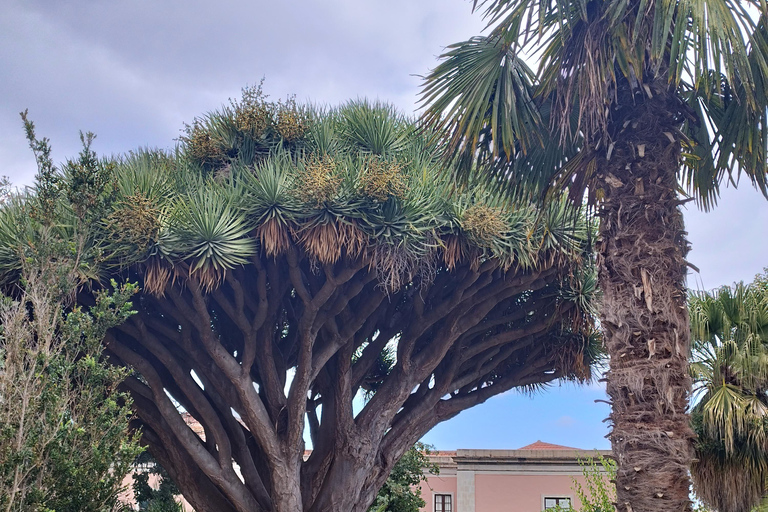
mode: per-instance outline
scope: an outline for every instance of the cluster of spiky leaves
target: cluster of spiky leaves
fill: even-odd
[[[390,291],[433,273],[436,265],[456,266],[459,262],[479,263],[495,257],[507,268],[530,269],[552,264],[554,255],[578,261],[587,234],[584,227],[563,221],[569,213],[564,203],[539,211],[529,205],[508,203],[481,184],[471,184],[458,189],[450,182],[431,133],[416,130],[414,124],[387,105],[356,100],[333,110],[320,110],[289,103],[267,103],[259,89],[246,89],[243,99],[197,121],[174,155],[144,149],[107,163],[110,180],[90,187],[110,194],[107,209],[92,224],[93,233],[83,254],[96,275],[102,277],[133,265],[145,266],[145,288],[159,295],[172,280],[193,278],[207,289],[215,289],[230,269],[246,264],[261,251],[275,258],[297,244],[318,264],[332,264],[343,258],[362,258],[379,274],[379,282]],[[73,202],[60,200],[53,207],[55,221],[48,226],[29,215],[27,201],[19,197],[0,214],[0,271],[6,283],[33,249],[35,232],[45,229],[67,230]],[[58,179],[69,181],[74,175],[58,173]],[[296,126],[286,129],[289,111]]]
[[[768,411],[768,273],[763,273],[750,285],[739,284],[734,287],[724,287],[711,293],[701,293],[691,296],[690,304],[694,351],[690,370],[695,380],[698,400],[692,412],[693,427],[698,435],[696,446],[696,460],[692,468],[695,490],[700,498],[715,509],[739,512],[752,510],[765,496],[768,473],[768,421],[765,416]]]

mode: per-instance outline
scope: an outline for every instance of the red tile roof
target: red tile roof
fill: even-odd
[[[578,450],[578,448],[569,447],[565,446],[548,443],[537,440],[536,442],[523,447],[518,449],[523,450]]]

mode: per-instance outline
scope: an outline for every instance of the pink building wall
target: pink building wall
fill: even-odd
[[[599,455],[609,455],[607,451],[587,451],[538,442],[518,450],[459,450],[455,452],[437,452],[431,458],[440,468],[440,475],[427,475],[428,479],[421,484],[422,497],[427,503],[422,512],[434,512],[434,494],[451,495],[451,512],[541,512],[544,508],[544,497],[569,497],[573,507],[579,508],[580,504],[573,489],[575,480],[584,485],[584,479],[579,461]]]
[[[579,478],[583,484],[583,477],[567,475],[548,475],[544,476],[524,475],[495,475],[481,474],[475,475],[476,483],[476,512],[541,512],[544,508],[542,499],[546,496],[556,496],[571,497],[573,506],[579,509],[581,504],[576,498],[573,489],[573,478]]]
[[[422,497],[426,498],[427,495],[432,493],[441,494],[449,494],[455,497],[457,493],[457,485],[456,476],[455,474],[451,476],[430,476],[428,483],[422,482],[421,486],[422,490]]]
[[[133,490],[133,481],[132,474],[127,474],[122,483],[123,489],[118,498],[120,502],[130,507],[134,510],[138,509]],[[185,512],[195,512],[189,503],[181,496],[176,499],[182,506],[182,510]],[[154,489],[158,488],[160,479],[159,475],[153,474],[149,476],[148,483]]]

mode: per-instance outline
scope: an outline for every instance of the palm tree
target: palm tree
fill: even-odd
[[[695,445],[696,459],[691,469],[696,493],[707,505],[720,512],[748,512],[759,504],[768,491],[768,371],[768,287],[760,288],[759,281],[752,285],[737,284],[734,288],[724,287],[712,293],[693,294],[689,300],[694,351],[690,369],[695,383],[695,397],[699,398],[692,411],[692,423],[698,438]]]
[[[599,284],[603,294],[600,318],[611,362],[607,387],[612,403],[612,446],[619,465],[617,507],[622,511],[690,510],[689,493],[693,435],[686,412],[691,382],[687,370],[689,335],[685,282],[688,246],[680,209],[682,184],[705,210],[715,204],[722,179],[735,183],[743,173],[767,196],[766,159],[768,140],[768,5],[762,0],[581,0],[577,1],[475,0],[492,27],[489,34],[450,46],[439,65],[426,77],[422,96],[425,124],[442,129],[446,144],[445,157],[458,162],[459,178],[479,169],[497,186],[546,199],[565,191],[577,203],[586,197],[600,221],[598,251]],[[535,73],[523,60],[524,55],[537,57],[540,63]]]

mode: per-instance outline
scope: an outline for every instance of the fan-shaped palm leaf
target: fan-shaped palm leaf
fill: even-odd
[[[724,287],[713,293],[702,293],[691,296],[691,323],[694,340],[693,362],[690,369],[694,380],[698,401],[693,410],[693,423],[699,436],[696,444],[698,461],[693,466],[692,473],[698,494],[706,501],[719,510],[749,511],[767,490],[764,483],[768,474],[768,383],[768,295],[758,287],[740,284],[734,287]],[[751,484],[739,493],[727,489],[735,475]]]
[[[444,56],[445,60],[428,76],[421,101],[429,105],[424,118],[428,126],[447,135],[447,158],[458,161],[465,178],[475,160],[486,163],[502,157],[511,161],[519,149],[524,153],[529,149],[542,143],[541,134],[545,131],[537,107],[532,103],[534,74],[516,53],[512,40],[508,36],[476,37],[465,42],[452,45]]]

